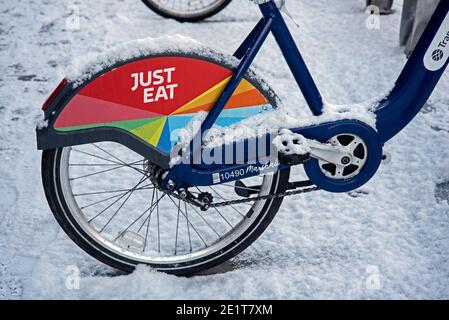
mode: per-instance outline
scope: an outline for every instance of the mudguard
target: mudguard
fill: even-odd
[[[45,125],[37,127],[37,149],[50,149],[104,141],[111,141],[119,143],[142,155],[163,168],[168,168],[170,152],[178,139],[180,129],[185,128],[198,112],[209,111],[214,105],[233,74],[232,67],[208,57],[182,54],[167,54],[169,55],[146,56],[118,63],[97,73],[80,84],[75,81],[64,81],[53,96],[49,98],[48,106],[45,111]],[[275,95],[253,75],[248,75],[240,84],[215,124],[221,126],[228,126],[259,113],[273,110],[276,106]]]

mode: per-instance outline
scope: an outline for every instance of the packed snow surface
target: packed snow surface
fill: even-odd
[[[265,233],[246,251],[229,262],[204,274],[189,278],[181,278],[155,272],[141,266],[132,275],[122,275],[92,258],[70,241],[56,223],[46,202],[40,178],[40,153],[36,150],[35,125],[42,116],[40,106],[64,76],[78,78],[97,69],[82,69],[90,59],[132,40],[182,34],[230,55],[260,18],[257,7],[245,0],[236,0],[224,11],[204,23],[182,24],[161,18],[151,12],[138,0],[112,1],[12,1],[0,0],[0,158],[0,299],[45,298],[117,299],[122,298],[176,299],[273,298],[400,298],[449,298],[449,89],[449,76],[447,72],[423,110],[410,125],[384,147],[394,157],[389,165],[384,165],[369,183],[356,191],[344,194],[317,192],[285,200],[279,213]],[[289,10],[299,23],[300,29],[288,23],[323,96],[335,105],[356,105],[389,91],[406,60],[398,43],[401,3],[395,1],[394,14],[380,17],[379,29],[366,29],[365,1],[303,0],[288,2]],[[256,60],[256,69],[278,94],[292,122],[310,118],[310,113],[271,36]],[[72,291],[65,280],[80,269],[80,287]],[[304,176],[299,168],[293,173],[298,179]],[[72,72],[69,67],[74,60],[78,67]],[[361,107],[357,115],[367,114]]]

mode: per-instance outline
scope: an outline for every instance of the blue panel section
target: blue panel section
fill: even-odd
[[[196,113],[167,116],[167,120],[159,141],[158,148],[165,152],[170,152],[178,140],[180,130],[186,127],[196,114]],[[222,112],[216,121],[215,124],[222,127],[230,126],[252,116],[265,112],[273,111],[273,107],[268,104],[267,105],[263,105],[248,107],[229,109],[223,110]]]
[[[271,105],[267,104],[268,105],[264,105],[249,107],[240,108],[228,109],[223,110],[221,114],[220,113],[220,117],[238,117],[245,118],[256,115],[260,113],[269,111],[273,111],[273,107]]]
[[[236,117],[220,117],[216,120],[215,125],[222,127],[226,127],[232,125],[241,121],[246,118]]]
[[[171,130],[172,131],[177,129],[184,128],[191,120],[194,114],[188,114],[186,115],[178,115],[168,116],[167,119],[169,123]]]
[[[172,145],[170,142],[170,128],[168,119],[167,119],[160,137],[159,142],[157,147],[162,151],[168,153],[170,153],[172,149]]]
[[[170,149],[175,145],[178,140],[179,134],[179,130],[180,130],[186,127],[187,125],[192,119],[193,114],[189,115],[180,115],[168,116],[167,119],[167,123],[169,127],[170,131],[169,137],[170,139]]]
[[[261,105],[259,106],[247,107],[241,108],[227,109],[222,111],[222,112],[214,124],[224,127],[232,125],[247,118],[251,117],[264,112],[273,111],[272,105]]]

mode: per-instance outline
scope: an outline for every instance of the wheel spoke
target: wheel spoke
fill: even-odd
[[[177,218],[176,227],[175,242],[175,246],[174,255],[177,255],[177,251],[178,237],[179,224],[180,210],[180,204],[181,200],[179,198],[178,207]]]
[[[160,254],[160,228],[159,211],[159,200],[156,204],[157,216],[157,231],[158,247],[158,251]],[[158,191],[156,188],[156,197],[158,197]],[[165,195],[164,193],[163,197]]]
[[[198,236],[202,241],[207,248],[208,246],[206,242],[205,242],[203,238],[192,224],[189,221],[189,225],[190,224],[192,228]],[[183,212],[173,199],[170,195],[168,195],[169,199],[178,207],[180,213],[185,217],[185,214]]]
[[[235,188],[247,190],[260,192],[260,190],[252,188],[243,187],[237,186],[235,186]],[[232,185],[224,184],[220,184],[220,186],[224,186],[232,188],[234,188],[234,186]],[[251,203],[247,203],[245,202],[240,204],[248,206],[253,206],[253,204]]]
[[[232,224],[228,221],[216,207],[213,207],[217,212],[224,220],[231,228],[233,228]],[[197,186],[196,189],[201,193],[202,193],[201,191]],[[210,187],[213,191],[213,188],[209,186],[209,189]],[[225,202],[226,200],[222,198]]]
[[[88,155],[95,158],[110,162],[111,163],[118,165],[122,164],[121,163],[114,161],[111,160],[88,152],[76,149],[72,147],[71,151],[77,152],[86,155]]]
[[[104,231],[105,229],[113,219],[119,212],[123,207],[125,204],[129,199],[133,193],[134,193],[135,189],[132,189],[128,194],[126,198],[119,207],[110,218],[100,231],[100,233]],[[148,179],[149,178],[144,176],[140,181],[138,185],[144,181],[146,179]]]
[[[118,165],[118,166],[111,168],[95,172],[72,178],[70,178],[70,181],[72,181],[89,177],[100,174],[109,172],[115,170],[125,167],[125,165]]]
[[[167,194],[163,194],[160,198],[157,199],[156,203],[152,206],[151,206],[141,215],[143,216],[146,212],[150,211],[150,212],[149,216],[145,218],[145,219],[142,223],[140,227],[138,228],[138,232],[140,232],[140,231],[143,227],[147,221],[147,220],[151,218],[151,215],[154,209],[164,197]],[[155,190],[157,191],[156,188]]]
[[[221,236],[210,224],[203,216],[204,215],[201,215],[197,209],[189,203],[189,205],[206,224],[208,226],[209,226],[218,237],[221,238]]]
[[[87,167],[104,166],[114,166],[118,164],[108,163],[104,164],[96,163],[85,163],[87,164],[79,163],[72,163],[68,165],[72,167]],[[142,164],[143,166],[144,161],[142,160],[138,160],[138,161],[131,163],[129,163],[130,165],[133,164],[133,165]]]
[[[71,181],[84,178],[93,176],[99,174],[108,172],[119,169],[125,167],[129,167],[135,163],[130,163],[128,164],[123,164],[115,166],[116,167],[106,169],[92,173],[87,174],[73,178],[70,178],[70,182]]]
[[[125,192],[125,193],[129,191],[134,188],[130,188],[132,189],[121,189],[105,191],[89,192],[85,193],[73,194],[74,197],[92,195],[105,194],[110,193],[114,193]],[[151,185],[153,184],[150,184],[139,188],[135,188],[135,191],[146,190],[153,189],[155,188]]]
[[[232,230],[233,226],[223,215],[216,207],[213,207],[214,209],[223,219],[231,228]]]
[[[89,220],[89,224],[90,223],[94,220],[101,215],[116,203],[119,201],[128,194],[134,192],[137,187],[144,181],[147,179],[148,179],[148,177],[144,177],[132,188],[127,191],[121,196],[112,203],[105,208],[99,213]]]
[[[145,238],[144,245],[142,251],[144,252],[146,248],[148,235],[150,223],[151,221],[151,217],[152,209],[150,212],[148,221],[145,234]],[[150,208],[154,207],[153,206],[153,203],[155,195],[155,189],[153,189],[153,192],[151,202]]]
[[[109,152],[98,146],[94,143],[92,145],[105,153],[111,157],[115,159],[121,163],[122,164],[141,173],[145,174],[146,172],[143,170],[138,169],[134,167],[130,166],[125,162],[112,154]]]
[[[136,223],[149,211],[155,208],[153,207],[158,204],[161,199],[166,195],[164,194],[163,196],[156,201],[156,203],[147,208],[143,213],[139,215],[137,219],[136,219],[121,232],[114,240],[115,241],[127,231]],[[146,222],[148,218],[149,217],[147,217],[142,224],[138,229],[138,233],[140,231],[143,226]],[[156,192],[158,191],[155,188]]]
[[[215,193],[224,201],[229,201],[229,200],[224,198],[219,192],[214,189],[215,188],[210,187],[214,193]],[[234,205],[230,204],[230,207],[235,211],[242,217],[244,218],[246,216],[242,213],[237,209],[236,209]]]
[[[190,232],[190,228],[189,224],[190,222],[188,216],[187,206],[187,202],[184,202],[184,208],[186,215],[186,219],[187,229],[189,240],[189,247],[191,253],[192,251],[192,245]]]
[[[125,192],[123,193],[109,197],[106,198],[98,201],[96,201],[87,205],[80,207],[81,210],[88,208],[97,204],[103,203],[104,202],[121,196],[127,192]]]

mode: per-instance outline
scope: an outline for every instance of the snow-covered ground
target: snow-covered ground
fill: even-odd
[[[252,246],[238,257],[208,273],[190,278],[180,278],[140,268],[131,275],[123,275],[91,258],[69,240],[56,223],[45,200],[40,177],[40,152],[36,151],[34,127],[41,116],[40,105],[62,77],[69,63],[91,52],[101,52],[116,44],[139,38],[182,33],[230,54],[258,20],[258,9],[246,0],[236,0],[223,12],[203,23],[183,24],[161,18],[152,13],[139,0],[99,1],[18,0],[14,1],[0,0],[0,299],[37,298],[147,298],[151,299],[198,298],[362,298],[449,298],[449,73],[445,74],[427,106],[410,125],[385,147],[394,156],[391,164],[382,166],[376,177],[360,190],[346,194],[314,193],[286,200],[272,225]],[[401,10],[400,2],[396,2],[394,15],[381,17],[379,31],[365,28],[364,0],[289,0],[289,7],[301,27],[292,31],[323,94],[332,103],[356,103],[388,91],[406,60],[397,44]],[[257,68],[279,95],[286,106],[301,116],[308,112],[271,37],[256,61]],[[65,282],[71,265],[79,266],[81,272],[80,289],[68,290]],[[74,29],[70,14],[74,7],[79,9],[80,26]]]

